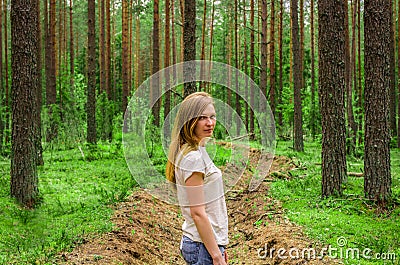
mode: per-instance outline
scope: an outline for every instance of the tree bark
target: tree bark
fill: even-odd
[[[396,44],[395,35],[395,26],[396,22],[393,23],[393,1],[390,1],[390,16],[391,20],[390,29],[390,40],[391,38],[390,45],[390,77],[391,79],[389,91],[389,114],[391,135],[396,138],[397,132],[397,127],[396,118],[397,114],[396,105],[396,75],[395,48]]]
[[[365,53],[365,86],[364,90],[365,106],[365,147],[364,170],[365,174],[364,181],[364,190],[366,198],[376,201],[380,206],[385,207],[391,198],[391,183],[390,150],[389,93],[391,78],[390,66],[391,62],[390,58],[391,46],[391,0],[366,0],[364,3],[364,25]]]
[[[311,38],[310,36],[311,42],[311,111],[310,115],[311,115],[310,119],[311,123],[311,134],[313,139],[315,139],[316,133],[316,123],[317,125],[316,116],[316,112],[317,113],[315,101],[316,101],[315,86],[315,37],[314,16],[315,12],[314,7],[314,0],[310,0],[310,10],[311,8],[310,15],[310,32]]]
[[[159,16],[159,0],[154,0],[153,19],[153,52],[152,75],[158,72],[160,68],[160,50],[159,29],[160,25]],[[160,105],[161,101],[158,99],[160,96],[160,80],[157,78],[153,78],[151,87],[152,97],[153,97],[151,101],[156,103],[153,106],[152,111],[154,118],[154,125],[158,127],[160,124]]]
[[[184,22],[183,31],[184,53],[184,61],[190,61],[195,60],[196,56],[196,4],[196,0],[184,0]],[[184,88],[184,95],[185,97],[190,94],[197,91],[196,82],[191,82],[185,81]],[[190,80],[195,74],[196,71],[194,63],[185,67],[184,72],[184,80]]]
[[[347,139],[349,139],[347,143],[347,154],[351,155],[355,153],[356,143],[356,126],[354,117],[353,113],[353,109],[352,80],[352,64],[350,52],[350,41],[349,26],[348,7],[348,3],[349,2],[345,1],[345,59],[346,57],[345,64],[346,69],[345,72],[346,95],[347,127]]]
[[[11,0],[11,16],[12,70],[12,144],[11,175],[11,196],[15,197],[19,203],[28,208],[33,208],[38,201],[39,190],[38,189],[38,180],[36,160],[37,157],[35,140],[37,131],[36,125],[37,105],[36,95],[38,80],[37,56],[38,44],[37,0]]]
[[[41,118],[42,96],[42,46],[41,42],[42,40],[40,16],[40,0],[36,0],[37,24],[37,64],[37,75],[36,96],[35,94],[36,102],[36,116],[35,125],[36,123],[35,130],[36,128],[35,137],[36,135],[35,141],[36,155],[37,153],[36,161],[37,165],[44,165],[43,154],[41,131],[42,126],[41,125]]]
[[[128,62],[129,55],[128,30],[129,32],[128,15],[128,0],[122,0],[122,112],[124,113],[126,109],[128,104],[129,86],[129,60]]]
[[[254,20],[255,14],[254,0],[250,0],[250,77],[253,81],[255,77],[255,58],[254,60],[255,54],[255,33],[254,35],[255,28],[255,24]],[[254,127],[254,113],[252,108],[250,108],[249,111],[249,125],[250,129],[249,131],[251,135],[254,135],[255,128]],[[254,96],[254,87],[250,87],[250,106],[254,106],[255,101]]]
[[[346,173],[345,122],[345,108],[344,104],[345,86],[345,31],[343,30],[345,26],[345,2],[342,0],[318,0],[318,7],[319,37],[318,41],[319,45],[319,91],[320,107],[322,122],[322,198],[342,194],[342,183],[347,177]]]
[[[96,49],[95,26],[95,0],[88,0],[88,40],[87,73],[88,84],[87,87],[87,142],[91,144],[96,144],[97,139],[96,138]]]
[[[275,63],[275,1],[271,0],[271,5],[270,32],[270,41],[269,45],[270,49],[269,53],[270,59],[269,58],[270,80],[270,87],[269,98],[271,110],[275,118],[276,110],[276,84]]]
[[[283,1],[285,0],[280,0],[280,5],[279,22],[278,43],[279,49],[278,47],[279,53],[279,79],[278,100],[278,119],[279,131],[282,132],[283,124],[282,104],[283,104],[282,96],[283,92],[283,10],[284,12],[283,5]]]
[[[301,87],[302,83],[301,60],[301,53],[299,39],[298,13],[298,0],[291,0],[292,29],[291,29],[293,46],[292,45],[293,54],[294,94],[294,150],[299,151],[304,151],[303,135],[302,122],[302,108]]]

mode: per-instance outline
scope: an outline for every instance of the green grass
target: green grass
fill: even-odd
[[[345,254],[341,255],[338,251],[338,257],[342,256],[345,264],[399,264],[400,256],[400,208],[398,204],[400,195],[400,151],[396,149],[391,150],[392,182],[392,190],[394,201],[389,212],[378,214],[375,206],[370,203],[363,198],[363,178],[357,177],[349,177],[345,187],[343,197],[336,198],[321,199],[321,144],[305,142],[305,152],[296,153],[291,149],[292,143],[279,141],[277,145],[276,154],[291,157],[297,164],[301,164],[304,169],[297,169],[290,172],[293,177],[289,180],[274,180],[271,189],[271,195],[282,201],[288,217],[296,223],[303,226],[307,235],[312,238],[334,248],[343,249],[344,253],[351,248],[357,248],[361,252],[370,248],[374,254],[378,253],[395,254],[396,259],[388,260],[368,259],[362,258],[356,259],[346,258]],[[355,158],[348,158],[348,171],[362,172],[363,166],[363,161]],[[337,241],[343,236],[347,244],[341,248]]]
[[[9,160],[0,158],[0,245],[0,264],[50,264],[55,255],[61,251],[66,250],[88,238],[110,230],[112,226],[110,219],[112,212],[110,205],[124,200],[136,184],[129,172],[120,146],[99,144],[95,149],[82,148],[85,158],[84,160],[80,149],[48,151],[44,153],[45,165],[38,170],[39,178],[39,190],[42,197],[42,203],[34,210],[27,210],[20,207],[10,198],[9,186],[10,181],[9,170]]]

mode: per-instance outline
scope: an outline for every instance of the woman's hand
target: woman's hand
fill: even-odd
[[[213,265],[227,265],[226,257],[226,255],[224,259],[222,255],[218,256],[217,258],[213,259]]]

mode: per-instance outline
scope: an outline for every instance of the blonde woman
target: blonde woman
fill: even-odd
[[[176,183],[178,198],[183,216],[185,220],[182,227],[183,233],[180,246],[181,253],[187,264],[206,265],[210,264],[217,265],[227,265],[226,247],[228,243],[228,219],[221,172],[214,164],[206,151],[205,146],[207,139],[211,137],[216,123],[216,115],[212,97],[204,92],[197,92],[190,95],[183,100],[176,116],[172,132],[168,160],[166,168],[166,176],[169,181]]]

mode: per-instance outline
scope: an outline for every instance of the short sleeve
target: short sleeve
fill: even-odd
[[[184,182],[195,172],[199,172],[205,174],[205,170],[206,170],[204,161],[203,160],[202,155],[200,151],[191,151],[180,160],[178,165],[179,170],[182,172],[182,175]]]

